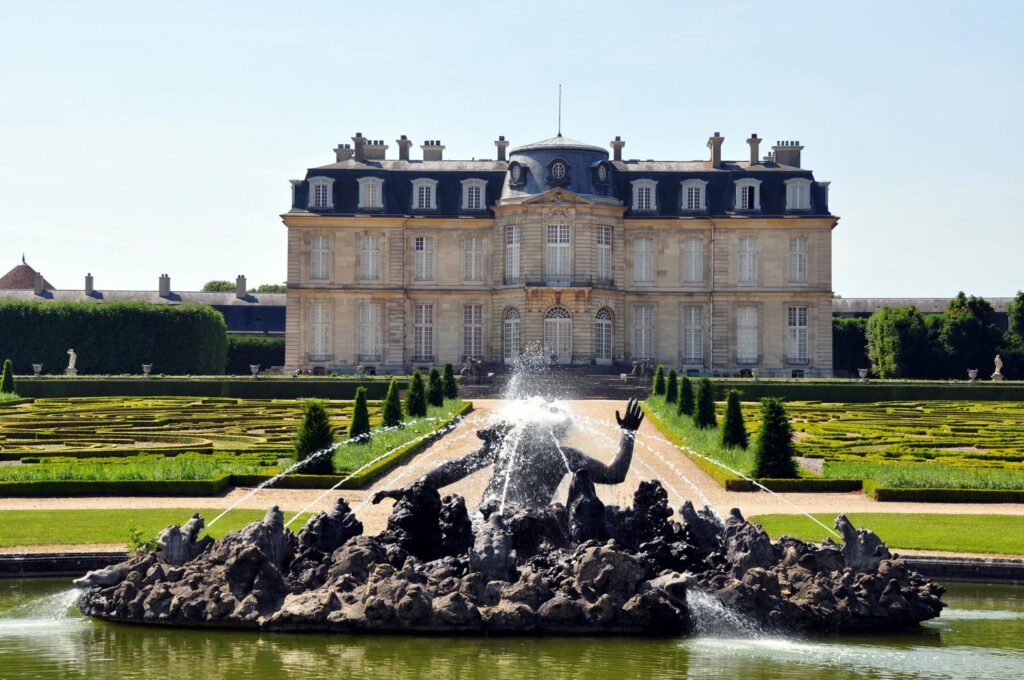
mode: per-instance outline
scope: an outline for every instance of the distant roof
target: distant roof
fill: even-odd
[[[347,160],[313,168],[315,170],[378,170],[420,172],[450,171],[485,172],[505,172],[507,165],[507,161],[485,160],[459,160],[455,159],[435,161],[389,159],[356,161],[353,157]]]
[[[607,156],[608,152],[604,148],[584,143],[564,136],[560,135],[511,149],[512,154],[520,153],[525,151],[542,150],[549,150],[557,148],[588,151],[602,153]]]
[[[942,313],[946,311],[951,298],[833,298],[833,314],[870,314],[885,308],[897,308],[913,306],[923,313]],[[1001,313],[1006,312],[1007,306],[1014,298],[1008,297],[1000,297],[998,298],[985,298],[992,306],[995,311]]]
[[[25,261],[23,256],[22,263],[13,268],[0,278],[0,290],[26,290],[30,291],[34,290],[35,279],[37,272],[30,266]],[[43,286],[44,290],[52,290],[53,286],[44,277],[43,282]]]
[[[30,290],[0,290],[0,301],[14,300],[44,302],[50,301],[85,302],[113,302],[142,301],[157,304],[181,304],[190,303],[217,306],[277,306],[284,307],[286,303],[286,293],[252,293],[243,298],[238,298],[234,292],[206,292],[172,291],[169,297],[161,297],[158,291],[94,291],[93,296],[86,295],[84,290],[45,290],[42,295],[36,296],[30,286]]]

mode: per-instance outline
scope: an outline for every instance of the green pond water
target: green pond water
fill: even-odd
[[[950,584],[946,600],[950,605],[939,619],[907,633],[809,640],[730,632],[686,639],[648,640],[625,638],[436,638],[261,634],[226,631],[202,631],[116,625],[87,620],[73,606],[74,595],[65,579],[0,580],[0,678],[7,680],[25,678],[157,678],[175,680],[266,678],[487,678],[578,678],[582,680],[649,678],[827,679],[978,678],[993,680],[1024,678],[1024,588],[1004,585]]]

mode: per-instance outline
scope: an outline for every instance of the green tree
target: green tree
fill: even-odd
[[[383,424],[386,427],[391,427],[400,426],[403,421],[402,407],[399,393],[399,389],[397,379],[392,378],[384,401],[382,414]]]
[[[1015,335],[1018,343],[1024,345],[1024,291],[1018,291],[1016,295],[1007,305],[1008,325],[1009,332]]]
[[[870,364],[867,354],[867,341],[866,332],[868,319],[864,318],[834,318],[833,323],[833,365],[835,369],[846,371],[855,375],[858,368],[868,368]]]
[[[444,397],[450,399],[458,399],[458,385],[455,377],[453,365],[450,363],[446,363],[444,367],[443,380],[443,387]]]
[[[406,412],[409,417],[425,417],[427,412],[427,406],[426,393],[422,375],[418,370],[413,372],[406,398]]]
[[[797,478],[797,468],[794,458],[791,427],[782,400],[778,398],[764,398],[762,402],[762,420],[755,444],[755,465],[753,476],[757,478]]]
[[[676,403],[678,399],[678,377],[675,369],[670,369],[666,384],[666,403]]]
[[[235,284],[226,280],[210,280],[205,283],[200,292],[235,292],[236,289]]]
[[[680,391],[678,406],[678,414],[683,415],[692,416],[694,412],[695,402],[693,387],[692,382],[688,376],[683,376],[681,380]]]
[[[929,352],[928,331],[922,314],[915,306],[900,308],[884,308],[875,313],[869,318],[866,329],[868,352],[872,371],[881,378],[898,378],[918,375],[925,370]]]
[[[432,368],[429,373],[427,393],[427,401],[432,406],[438,407],[443,405],[444,397],[444,390],[443,383],[440,372],[436,368]]]
[[[285,284],[261,284],[254,289],[250,289],[249,292],[254,293],[285,293],[287,289]]]
[[[963,377],[968,368],[984,368],[992,362],[1002,339],[1002,333],[994,323],[995,313],[991,305],[981,297],[967,296],[961,291],[949,304],[947,308],[945,323],[940,335],[943,349],[948,356],[946,377]]]
[[[706,378],[702,378],[699,382],[696,401],[696,407],[693,416],[694,425],[700,429],[707,429],[716,427],[717,423],[714,400],[713,385],[710,379]]]
[[[740,400],[740,392],[736,390],[729,390],[726,395],[726,408],[722,428],[722,443],[724,447],[747,449],[748,445],[748,436],[743,418]]]
[[[366,389],[363,385],[356,388],[353,411],[348,431],[348,435],[349,439],[361,438],[359,443],[365,443],[370,441],[370,426],[369,415],[366,396]]]
[[[653,395],[662,396],[665,394],[665,383],[663,367],[660,363],[656,370],[653,381]]]
[[[12,361],[9,358],[4,360],[2,374],[0,377],[0,393],[15,393],[16,389],[13,372]]]
[[[325,451],[335,445],[335,433],[328,414],[322,401],[316,400],[309,400],[305,404],[295,443],[294,452],[296,461],[308,461],[299,471],[309,474],[331,474],[333,470],[332,454]]]

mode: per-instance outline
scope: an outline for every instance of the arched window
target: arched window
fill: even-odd
[[[556,306],[549,309],[545,315],[544,322],[544,344],[545,354],[556,363],[569,364],[572,360],[572,315],[565,307]]]
[[[426,178],[420,178],[412,181],[412,209],[420,211],[437,210],[436,195],[437,180]]]
[[[309,184],[308,207],[315,209],[333,209],[333,187],[334,179],[321,176],[309,178]]]
[[[736,188],[735,209],[738,211],[757,211],[761,209],[760,202],[759,188],[761,181],[753,178],[745,178],[736,181]]]
[[[480,211],[484,210],[486,197],[486,181],[482,179],[467,179],[461,181],[462,187],[462,210],[467,212]]]
[[[361,210],[377,210],[383,208],[383,193],[382,188],[384,180],[376,177],[362,177],[357,180],[359,187],[359,197],[358,208]]]
[[[649,179],[641,179],[632,181],[632,209],[634,212],[649,213],[657,212],[656,191],[657,181]]]
[[[681,203],[680,207],[683,212],[702,212],[706,210],[706,188],[707,182],[699,179],[690,179],[681,182]]]
[[[520,312],[515,308],[509,308],[505,314],[503,324],[503,356],[505,363],[512,363],[519,357],[520,351]]]
[[[611,365],[613,354],[613,321],[611,312],[606,308],[602,308],[597,313],[595,321],[595,359],[597,364],[602,365]]]
[[[786,181],[786,207],[787,211],[809,210],[811,206],[810,203],[810,194],[811,180],[804,178],[793,178]]]

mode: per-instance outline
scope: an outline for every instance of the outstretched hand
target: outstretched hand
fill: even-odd
[[[616,419],[620,428],[624,430],[635,432],[640,426],[644,418],[644,415],[636,399],[630,399],[627,403],[625,411],[625,416],[620,416],[618,409],[616,412]]]
[[[382,490],[375,493],[372,498],[372,504],[379,504],[384,498],[390,498],[396,501],[400,500],[405,494],[405,488],[398,488],[400,489]]]

